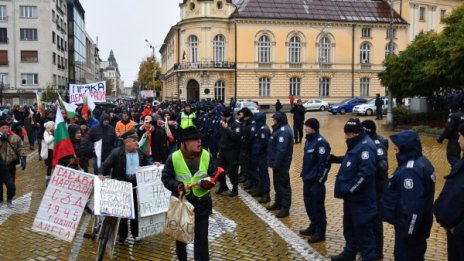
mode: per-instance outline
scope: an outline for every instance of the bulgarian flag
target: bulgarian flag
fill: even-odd
[[[81,110],[82,115],[87,115],[88,118],[94,117],[92,113],[95,108],[95,105],[94,100],[91,96],[86,93],[84,97],[84,102],[83,106],[82,111]]]
[[[40,113],[42,117],[45,117],[46,111],[45,112],[45,107],[41,99],[37,93],[36,92],[37,105],[37,109],[39,113]]]
[[[52,162],[53,169],[57,164],[59,159],[71,155],[76,155],[70,138],[68,133],[66,124],[61,113],[59,105],[57,108],[55,121],[54,142],[54,150]]]
[[[169,127],[169,126],[167,118],[165,118],[165,131],[170,143],[173,143],[174,141],[174,137]]]
[[[59,94],[58,95],[59,103],[61,107],[65,109],[68,119],[73,120],[75,120],[76,115],[77,105],[70,103],[65,102]]]
[[[147,132],[145,132],[142,136],[139,142],[139,147],[147,156],[151,156],[151,146],[147,143],[149,143],[149,138]]]

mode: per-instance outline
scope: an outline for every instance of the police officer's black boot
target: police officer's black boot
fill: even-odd
[[[270,197],[269,193],[263,193],[263,196],[262,197],[258,202],[262,204],[270,202]]]
[[[307,228],[299,231],[299,234],[305,236],[310,236],[314,234],[314,231],[310,229],[310,227]]]
[[[280,210],[281,208],[281,206],[276,203],[273,204],[265,209],[267,209],[267,210],[271,211],[276,210]]]
[[[221,182],[219,189],[214,193],[221,195],[225,192],[229,190],[230,189],[226,186],[228,185],[223,185]]]
[[[334,261],[354,261],[356,260],[356,256],[354,254],[353,256],[345,254],[346,253],[342,253],[340,254],[335,256],[331,256],[331,260]]]
[[[233,189],[226,195],[230,197],[234,197],[238,196],[238,189],[237,187],[233,187]]]
[[[253,197],[261,197],[263,195],[263,191],[259,189],[254,189],[253,191],[249,191],[250,195]]]
[[[315,243],[325,241],[325,235],[320,233],[315,233],[308,238],[308,243]]]
[[[288,217],[289,215],[289,210],[287,209],[282,209],[284,208],[280,209],[279,213],[277,214],[276,215],[277,218],[281,218]]]

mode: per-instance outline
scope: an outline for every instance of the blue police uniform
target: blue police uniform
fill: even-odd
[[[344,199],[344,214],[343,219],[344,235],[346,242],[342,255],[354,258],[359,249],[361,252],[361,260],[375,260],[375,240],[373,232],[373,221],[377,212],[375,184],[376,161],[375,156],[376,149],[372,140],[362,131],[358,136],[347,140],[348,151],[344,157],[337,175],[335,185],[335,197]]]
[[[393,175],[389,180],[388,184],[381,202],[381,212],[382,219],[395,226],[395,244],[394,255],[396,261],[409,260],[424,260],[424,256],[426,249],[426,240],[429,236],[433,220],[432,210],[435,186],[435,176],[433,167],[427,158],[422,155],[422,147],[417,132],[410,130],[406,130],[391,136],[391,140],[399,149],[399,153],[396,154],[398,166]]]
[[[252,130],[253,135],[252,139],[251,152],[253,161],[257,163],[259,179],[258,189],[265,194],[269,194],[270,190],[270,182],[268,169],[267,154],[267,148],[269,141],[271,133],[269,128],[266,124],[266,113],[260,112],[254,115],[255,121]]]
[[[273,183],[275,191],[275,206],[283,212],[288,211],[291,205],[291,191],[289,171],[293,154],[293,132],[288,123],[287,117],[285,113],[278,111],[272,117],[278,122],[272,126],[273,131],[268,144],[268,164],[273,170]]]
[[[457,260],[464,260],[464,160],[459,160],[453,167],[450,174],[445,177],[446,181],[443,189],[434,205],[434,213],[438,223],[447,230],[448,260],[452,261]],[[453,232],[449,231],[453,228]]]
[[[330,167],[327,161],[331,151],[331,148],[328,142],[317,132],[306,136],[306,140],[304,148],[303,165],[300,177],[302,177],[304,185],[303,190],[304,202],[306,211],[311,223],[309,227],[309,233],[314,234],[325,235],[327,222],[326,219],[326,213],[324,204],[326,192],[325,183]]]

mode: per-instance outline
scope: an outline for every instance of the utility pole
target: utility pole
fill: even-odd
[[[390,0],[390,16],[389,35],[388,52],[388,56],[392,55],[393,53],[393,46],[394,30],[393,26],[394,12],[393,6],[394,2],[393,0]],[[388,87],[387,86],[388,96],[388,101],[387,118],[386,125],[388,129],[392,130],[393,128],[393,115],[392,111],[393,105],[393,100],[390,88]]]
[[[3,97],[4,81],[4,74],[2,74],[1,77],[0,93],[0,106],[3,106]]]
[[[155,55],[155,46],[153,46],[147,39],[145,40],[148,44],[150,49],[152,49],[153,66],[153,72],[152,76],[153,88],[154,93],[156,94],[155,84],[155,80],[156,76],[155,77],[156,72]]]

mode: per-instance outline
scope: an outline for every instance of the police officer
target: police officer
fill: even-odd
[[[182,129],[184,129],[191,126],[196,126],[196,122],[197,120],[195,112],[193,112],[190,104],[186,104],[184,107],[184,111],[181,112],[178,121],[181,128]]]
[[[357,250],[361,251],[361,260],[375,260],[375,239],[373,231],[373,221],[377,212],[377,206],[375,200],[375,181],[376,161],[375,156],[376,148],[374,143],[365,133],[359,120],[351,118],[347,122],[344,127],[345,137],[348,149],[346,155],[341,157],[330,156],[329,162],[336,163],[341,161],[341,165],[335,181],[335,198],[340,198],[344,200],[343,205],[343,221],[344,235],[346,243],[342,253],[331,257],[332,260],[355,260]]]
[[[459,110],[459,103],[453,103],[450,107],[450,112],[448,120],[445,128],[443,132],[437,140],[437,142],[442,143],[444,139],[448,139],[447,152],[447,159],[450,165],[453,166],[453,164],[461,159],[461,151],[458,142],[458,126],[464,122],[464,113]]]
[[[180,149],[170,155],[166,163],[162,172],[162,181],[165,187],[171,191],[173,195],[178,196],[182,193],[186,195],[186,199],[194,206],[195,217],[194,260],[199,261],[209,261],[208,238],[208,233],[209,217],[212,213],[212,200],[209,190],[215,185],[206,179],[206,178],[215,176],[216,170],[216,165],[210,153],[202,148],[201,141],[201,135],[195,127],[190,126],[182,130],[180,137],[181,145]],[[176,241],[176,252],[177,256],[180,261],[187,261],[186,243]],[[186,186],[195,182],[200,182],[196,185],[193,185],[190,189]]]
[[[228,196],[233,197],[238,196],[238,170],[239,164],[240,142],[241,139],[240,126],[233,116],[232,112],[230,108],[225,108],[221,113],[221,119],[222,117],[221,126],[222,127],[221,134],[221,138],[219,150],[219,165],[224,168],[225,172],[228,174],[233,187]],[[229,190],[226,184],[226,180],[224,174],[219,177],[220,187],[216,193],[221,194],[224,192]]]
[[[459,160],[453,167],[450,174],[445,177],[446,181],[443,189],[434,205],[434,213],[437,221],[442,227],[446,229],[447,234],[448,256],[448,260],[452,261],[456,260],[464,260],[464,180],[464,160]],[[458,129],[459,135],[458,141],[460,146],[461,151],[464,151],[464,124],[461,124]]]
[[[269,167],[271,167],[273,171],[273,182],[275,193],[275,203],[267,208],[269,210],[279,210],[279,213],[275,217],[282,218],[289,216],[289,211],[291,204],[291,191],[289,170],[293,154],[293,134],[292,130],[288,124],[288,122],[286,114],[282,112],[276,112],[272,117],[273,121],[272,130],[272,134],[268,146],[268,161]]]
[[[388,141],[376,133],[376,125],[374,121],[370,120],[366,120],[361,123],[367,135],[371,138],[374,143],[376,147],[376,198],[377,206],[379,206],[381,198],[382,198],[388,177],[388,159],[387,155],[388,145]],[[377,214],[374,223],[374,233],[376,241],[376,260],[383,259],[383,224],[381,218],[379,214]]]
[[[383,108],[384,102],[380,96],[379,92],[378,94],[377,92],[375,101],[376,113],[376,118],[377,120],[381,120],[383,117]]]
[[[320,125],[318,120],[314,118],[306,119],[304,130],[306,134],[306,140],[304,148],[303,165],[302,170],[300,175],[303,180],[303,192],[305,208],[309,219],[311,223],[309,227],[299,232],[302,235],[310,236],[308,240],[309,243],[313,243],[320,242],[325,240],[326,226],[327,222],[326,217],[326,213],[324,204],[326,195],[325,182],[327,179],[327,175],[330,169],[330,164],[328,164],[328,157],[330,154],[331,148],[329,144],[323,136],[319,132]]]
[[[257,171],[259,179],[258,186],[258,190],[252,196],[256,197],[261,196],[259,203],[266,203],[270,202],[270,181],[269,177],[267,157],[268,151],[267,149],[271,133],[269,128],[266,124],[266,114],[262,112],[259,112],[254,115],[254,122],[253,124],[254,130],[252,133],[251,150],[252,166],[255,166],[255,173]]]
[[[253,134],[254,129],[252,125],[253,119],[253,114],[249,108],[245,107],[238,112],[240,123],[241,140],[240,153],[240,168],[241,172],[245,178],[244,188],[250,193],[256,192],[258,183],[258,173],[254,170],[253,165],[251,159],[251,142]]]
[[[301,143],[303,136],[303,126],[305,115],[306,110],[302,103],[302,99],[298,99],[296,104],[292,107],[290,112],[293,114],[293,121],[294,119],[293,127],[295,143]]]
[[[426,248],[426,241],[430,234],[433,218],[432,212],[435,186],[435,177],[434,168],[426,157],[422,153],[422,146],[417,132],[411,130],[407,130],[398,133],[390,137],[394,145],[398,166],[393,175],[389,180],[387,188],[382,199],[381,210],[382,219],[393,225],[395,230],[395,237],[394,256],[396,261],[417,260],[424,260]]]

